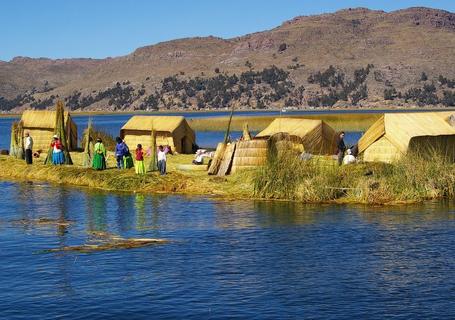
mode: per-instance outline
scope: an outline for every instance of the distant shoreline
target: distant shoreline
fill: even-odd
[[[323,114],[366,113],[381,113],[390,111],[395,112],[420,112],[455,111],[455,107],[449,107],[445,108],[441,107],[401,107],[367,108],[350,107],[348,108],[329,108],[301,109],[250,109],[234,110],[234,115],[238,114],[254,112],[261,113],[271,113],[282,112],[283,115],[290,114],[301,114],[308,113],[309,115],[314,114]],[[142,115],[176,114],[174,115],[185,114],[224,113],[229,113],[231,109],[226,109],[222,110],[170,110],[148,111],[140,111],[136,110],[130,111],[70,111],[71,114],[76,117],[80,116],[115,115]],[[0,118],[11,118],[20,116],[23,113],[0,113]]]

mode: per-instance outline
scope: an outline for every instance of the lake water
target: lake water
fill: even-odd
[[[89,118],[91,118],[95,126],[100,129],[109,133],[114,136],[117,136],[122,126],[129,120],[133,113],[129,114],[122,113],[115,115],[90,115],[92,116],[73,115],[73,118],[78,127],[78,136],[82,138],[82,132],[87,126]],[[317,110],[295,111],[288,111],[282,115],[304,115],[325,114],[329,113],[333,114],[354,113],[372,113],[395,112],[403,112],[407,110],[360,110]],[[222,141],[224,137],[224,131],[196,132],[196,140],[200,147],[207,148],[215,148],[218,142]],[[5,118],[0,118],[0,149],[9,149],[11,124],[19,118],[17,117],[7,117]],[[225,112],[177,113],[158,113],[161,115],[181,115],[187,118],[216,117],[226,116],[231,113],[227,111]],[[280,111],[243,111],[235,114],[245,116],[280,115]],[[347,145],[355,144],[361,136],[363,132],[347,132],[345,139]],[[243,132],[235,131],[230,134],[233,139],[240,138]],[[424,113],[426,110],[422,110]]]
[[[0,182],[2,201],[0,212],[0,318],[9,319],[178,319],[303,319],[450,319],[455,313],[455,205],[447,203],[431,203],[411,207],[314,206],[283,202],[227,201],[196,197],[114,194],[35,183]],[[85,243],[93,231],[108,232],[125,237],[165,238],[171,240],[169,244],[133,249],[90,253],[44,253],[43,250]],[[30,221],[42,217],[70,221],[69,227],[39,226]]]

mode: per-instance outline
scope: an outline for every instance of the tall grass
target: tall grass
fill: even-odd
[[[338,167],[335,161],[317,157],[307,161],[302,161],[294,154],[284,152],[268,160],[267,164],[257,171],[253,179],[254,194],[258,197],[272,199],[286,199],[307,202],[322,202],[337,201],[376,204],[381,204],[395,202],[416,202],[440,198],[455,199],[455,166],[450,159],[435,153],[424,157],[418,153],[410,153],[392,164],[374,163],[365,163]]]
[[[94,127],[93,126],[90,132],[91,137],[96,141],[99,137],[102,141],[105,147],[108,151],[114,151],[116,146],[116,142],[115,137],[114,137],[109,133],[101,129]],[[85,149],[85,145],[87,140],[86,136],[87,132],[85,129],[83,134],[82,141],[82,148]]]

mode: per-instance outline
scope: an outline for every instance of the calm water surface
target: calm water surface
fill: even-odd
[[[171,319],[180,318],[195,319],[244,318],[259,319],[384,319],[450,319],[455,313],[455,205],[443,203],[431,203],[421,206],[380,208],[332,206],[310,206],[281,202],[228,201],[178,196],[154,196],[113,194],[33,183],[0,182],[2,193],[0,213],[0,319],[44,319],[51,318],[74,319]],[[134,249],[91,253],[42,253],[45,249],[84,244],[92,231],[103,231],[127,237],[154,237],[172,240],[169,244]],[[35,225],[30,220],[44,217],[72,221],[68,227]]]

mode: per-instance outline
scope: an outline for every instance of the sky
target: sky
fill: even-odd
[[[389,11],[416,6],[430,7],[455,12],[455,0],[398,0],[390,1],[376,0],[350,1],[331,0],[152,0],[0,0],[0,60],[8,61],[17,56],[59,58],[70,58],[79,57],[100,58],[126,55],[139,47],[173,39],[196,36],[214,36],[229,38],[276,27],[284,21],[297,16],[333,12],[343,8],[364,7],[379,10]]]

